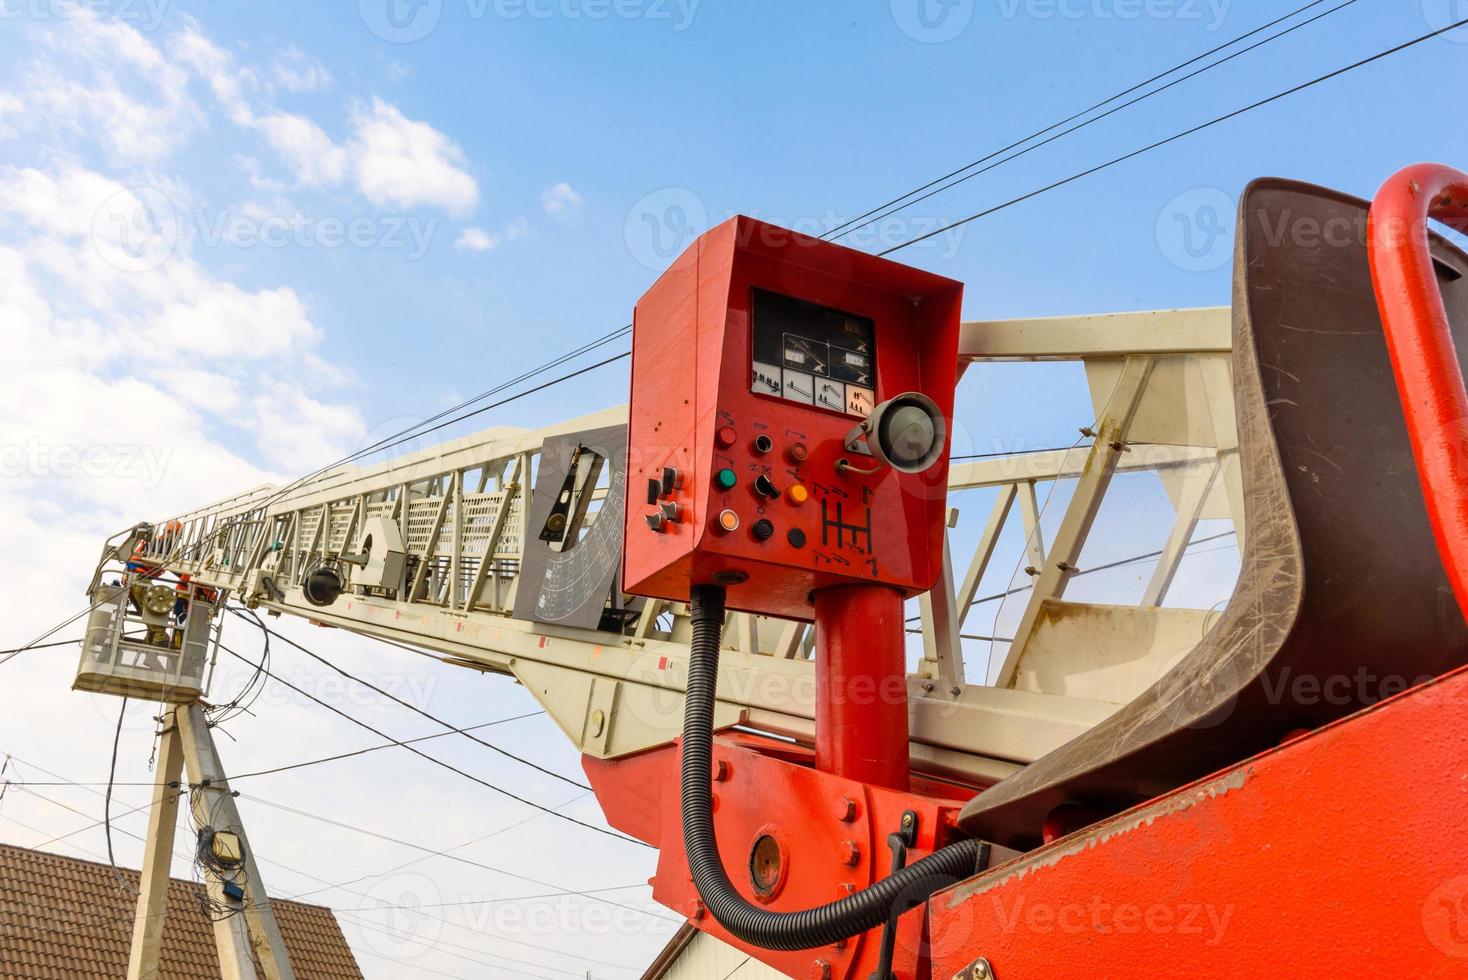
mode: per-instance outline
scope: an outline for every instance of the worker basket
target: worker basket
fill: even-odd
[[[129,572],[110,584],[99,584],[95,591],[73,689],[172,703],[189,703],[204,695],[205,674],[217,604],[215,592],[183,582],[172,586],[144,573]]]

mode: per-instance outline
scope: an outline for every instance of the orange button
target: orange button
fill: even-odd
[[[795,506],[799,506],[805,503],[809,498],[809,492],[803,485],[797,484],[793,484],[787,490],[785,495],[789,503]]]
[[[739,527],[740,523],[739,517],[735,511],[728,509],[724,509],[717,516],[717,530],[721,533],[728,533],[734,531]]]

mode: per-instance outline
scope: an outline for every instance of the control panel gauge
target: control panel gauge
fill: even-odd
[[[766,290],[754,289],[752,307],[752,343],[753,365],[751,391],[852,416],[869,417],[872,410],[876,385],[875,326],[871,319]]]

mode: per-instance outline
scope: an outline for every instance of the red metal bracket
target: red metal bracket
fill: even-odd
[[[1468,175],[1440,164],[1420,164],[1403,169],[1388,180],[1374,200],[1368,220],[1368,248],[1375,291],[1422,487],[1442,560],[1464,615],[1468,618],[1468,399],[1430,249],[1429,218],[1468,233]]]

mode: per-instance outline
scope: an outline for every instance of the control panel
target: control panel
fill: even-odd
[[[630,593],[686,601],[691,584],[723,584],[731,608],[800,619],[813,617],[812,593],[826,586],[857,582],[891,585],[911,595],[931,587],[942,559],[948,449],[962,285],[949,279],[740,216],[712,229],[691,245],[638,302],[634,321],[623,589]]]

